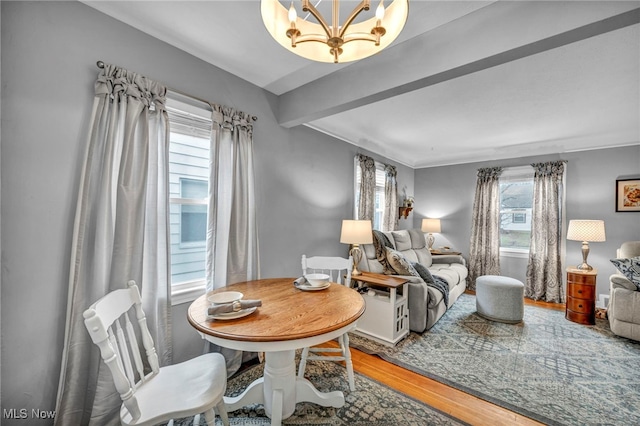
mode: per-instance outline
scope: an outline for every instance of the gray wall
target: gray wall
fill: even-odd
[[[102,14],[79,2],[1,2],[2,54],[1,202],[2,268],[1,313],[2,335],[2,408],[54,410],[64,334],[71,237],[79,178],[93,96],[93,84],[98,73],[96,61],[101,60],[128,68],[186,93],[246,111],[259,117],[254,130],[261,267],[263,277],[296,276],[300,273],[300,257],[302,253],[347,255],[347,247],[339,242],[341,220],[353,216],[353,157],[359,150],[355,147],[304,127],[287,130],[277,124],[272,111],[276,97],[234,76]],[[184,359],[201,353],[203,343],[186,322],[186,303],[173,309],[176,360]],[[399,183],[413,189],[413,170],[399,165]]]
[[[640,240],[640,213],[615,213],[615,182],[617,178],[633,176],[640,177],[640,144],[632,146],[534,157],[419,169],[415,171],[416,202],[414,226],[419,226],[421,217],[442,217],[442,234],[437,236],[436,246],[447,244],[468,256],[471,227],[472,206],[475,190],[477,169],[483,167],[501,166],[505,167],[525,165],[535,162],[567,160],[566,179],[566,221],[573,219],[601,219],[605,220],[606,241],[601,243],[591,243],[588,263],[598,269],[597,294],[609,294],[608,276],[617,271],[608,260],[615,257],[616,250],[623,241]],[[523,280],[526,273],[527,259],[501,257],[502,274]],[[582,262],[581,242],[566,241],[566,260],[568,267]]]

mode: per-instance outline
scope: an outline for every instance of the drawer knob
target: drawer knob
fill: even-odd
[[[580,304],[580,305],[577,306],[580,308],[584,307]]]
[[[581,295],[582,291],[583,290],[578,290],[578,294],[579,292]]]

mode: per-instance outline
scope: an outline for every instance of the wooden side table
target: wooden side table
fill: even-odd
[[[366,283],[368,287],[372,289],[372,294],[362,294],[366,304],[365,312],[358,321],[355,333],[374,340],[386,345],[394,346],[409,333],[409,316],[407,294],[405,285],[408,281],[407,279],[381,274],[364,272],[360,275],[352,276],[352,282]]]
[[[430,252],[433,255],[461,255],[461,252],[455,251],[444,251],[435,249],[431,249]]]
[[[572,268],[567,268],[567,286],[566,319],[580,324],[595,325],[595,306],[596,284],[597,270],[595,269],[589,271]]]

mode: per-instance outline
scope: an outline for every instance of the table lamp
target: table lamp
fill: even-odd
[[[351,274],[353,276],[361,275],[361,273],[358,269],[358,266],[362,258],[362,252],[358,244],[369,244],[373,243],[372,229],[371,220],[343,220],[342,225],[340,241],[342,243],[353,245],[349,252],[353,259],[353,268]]]
[[[435,241],[435,238],[432,233],[441,233],[441,223],[440,219],[435,219],[423,218],[421,228],[422,232],[428,232],[427,241],[428,246],[429,250],[432,250],[433,245]]]
[[[583,263],[577,266],[577,269],[589,271],[593,269],[590,265],[587,264],[587,259],[589,252],[589,242],[601,242],[605,241],[605,229],[603,220],[570,220],[567,233],[567,239],[569,240],[582,241],[582,249]]]

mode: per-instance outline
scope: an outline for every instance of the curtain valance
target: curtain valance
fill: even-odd
[[[535,171],[535,176],[541,177],[544,176],[562,178],[564,171],[564,165],[565,161],[553,161],[555,162],[533,163],[531,165]]]
[[[215,125],[231,130],[235,127],[237,127],[242,129],[252,135],[253,127],[253,116],[247,113],[239,111],[231,107],[214,104],[210,104],[212,111],[212,120]]]
[[[96,95],[107,95],[112,99],[119,99],[122,97],[131,97],[140,101],[148,108],[162,110],[166,102],[166,96],[167,88],[163,85],[147,78],[137,73],[109,64],[105,64],[99,74],[94,86]]]
[[[503,171],[503,167],[491,167],[489,168],[482,168],[478,169],[477,178],[479,182],[487,182],[498,179]]]

